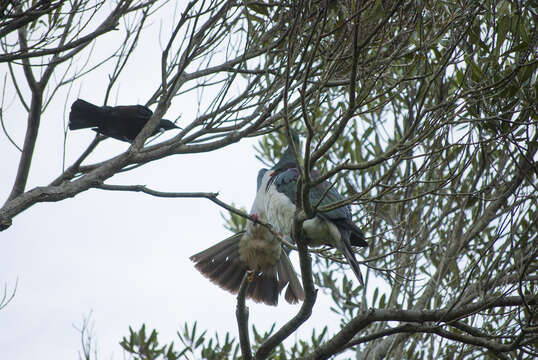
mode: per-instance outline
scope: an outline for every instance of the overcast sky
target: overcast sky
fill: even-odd
[[[18,279],[16,298],[0,314],[0,358],[16,360],[41,358],[46,359],[74,359],[80,347],[79,334],[75,328],[90,313],[101,359],[123,359],[118,343],[128,332],[128,325],[136,328],[143,323],[160,331],[162,340],[172,340],[183,323],[198,320],[200,329],[236,334],[235,297],[212,284],[196,271],[188,257],[231,234],[222,227],[221,209],[204,199],[161,199],[139,194],[91,190],[71,199],[56,203],[38,204],[15,218],[13,226],[0,234],[2,243],[0,280],[10,291]],[[254,195],[257,169],[261,166],[254,158],[252,144],[245,142],[211,154],[173,157],[149,164],[131,176],[118,177],[115,182],[132,183],[128,179],[165,191],[220,191],[224,200],[249,208]],[[261,329],[268,329],[274,320],[281,325],[297,311],[299,306],[290,306],[282,299],[277,308],[247,302],[251,311],[250,319]],[[323,299],[317,303],[311,323],[324,324],[327,318],[333,319],[332,328],[337,329],[337,318],[330,315],[328,301]],[[11,180],[5,173],[2,177],[2,195],[6,196]],[[1,139],[2,150],[9,146]]]
[[[143,323],[159,331],[162,343],[175,339],[175,333],[184,323],[198,321],[198,328],[222,334],[228,330],[236,336],[235,297],[212,284],[194,269],[188,257],[231,235],[223,226],[222,209],[205,199],[162,199],[143,194],[90,190],[67,200],[33,206],[13,219],[13,226],[0,234],[0,283],[10,293],[18,281],[16,294],[12,302],[0,312],[0,359],[20,360],[37,359],[75,359],[81,348],[78,329],[89,313],[100,359],[124,359],[119,343],[130,327],[137,328]],[[118,184],[143,184],[160,191],[219,191],[221,200],[249,209],[255,194],[257,172],[262,165],[255,157],[253,146],[257,141],[250,139],[212,153],[175,156],[147,164],[129,173],[116,176],[107,182]],[[63,131],[70,104],[78,97],[96,103],[102,103],[109,72],[105,66],[76,83],[70,94],[64,89],[56,94],[43,117],[27,189],[49,183],[61,173],[63,150]],[[121,105],[145,103],[159,80],[160,49],[155,39],[162,24],[153,21],[141,38],[143,54],[138,54],[115,93],[113,104]],[[269,329],[273,321],[282,326],[300,307],[287,305],[282,297],[278,308],[247,303],[251,311],[250,319],[261,331]],[[20,154],[0,133],[0,153],[2,157],[0,176],[0,196],[3,203],[11,190]],[[19,144],[23,143],[26,114],[21,108],[10,86],[8,86],[3,111],[6,128]],[[313,325],[328,324],[333,331],[339,327],[338,318],[329,311],[330,303],[326,296],[319,296],[312,317],[299,333],[309,337]],[[166,117],[173,119],[181,115],[179,125],[188,123],[199,111],[196,98],[183,96],[175,99]],[[72,163],[95,136],[89,129],[69,133],[67,145],[67,164]],[[107,138],[86,163],[107,159],[127,149],[128,144]],[[106,53],[106,44],[114,44],[116,33],[105,36],[96,48]],[[7,70],[2,64],[2,75]]]

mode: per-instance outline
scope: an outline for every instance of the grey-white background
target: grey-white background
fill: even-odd
[[[123,359],[118,343],[128,332],[128,325],[137,328],[143,323],[160,331],[162,340],[172,340],[184,321],[192,322],[197,320],[199,329],[209,329],[209,333],[230,331],[236,335],[235,310],[235,297],[210,283],[195,270],[188,257],[231,234],[222,226],[221,209],[204,199],[160,199],[141,194],[109,192],[92,190],[60,203],[38,204],[15,218],[13,226],[7,231],[0,233],[0,280],[10,291],[18,278],[18,286],[15,298],[0,314],[0,358],[13,360],[40,359],[75,359],[80,348],[78,328],[90,313],[101,359]],[[148,165],[131,176],[120,177],[166,191],[221,191],[222,199],[249,208],[254,195],[256,173],[261,164],[255,160],[251,143],[245,142],[215,153],[168,158]],[[262,330],[269,328],[272,323],[282,324],[298,310],[298,306],[290,306],[283,299],[277,308],[248,303],[251,313],[250,319]],[[327,299],[320,297],[308,326],[300,334],[308,335],[312,325],[330,323],[332,330],[337,328],[337,318],[331,315]],[[15,162],[9,157],[9,171],[2,176],[2,195],[6,196]],[[2,140],[2,150],[9,146]]]
[[[161,343],[175,339],[176,332],[184,323],[198,321],[198,328],[221,333],[228,331],[236,335],[235,297],[209,282],[194,269],[189,256],[231,235],[223,226],[222,209],[205,199],[161,199],[142,194],[90,190],[70,199],[55,203],[37,204],[14,218],[12,227],[0,234],[0,285],[10,293],[18,280],[15,298],[0,314],[0,359],[18,360],[41,359],[76,359],[80,347],[80,333],[76,330],[89,315],[100,359],[124,359],[119,343],[130,327],[137,329],[142,323],[159,330]],[[129,173],[116,176],[107,182],[119,184],[143,184],[160,191],[218,191],[222,200],[249,209],[255,193],[257,171],[262,165],[255,157],[253,146],[257,140],[249,139],[212,153],[170,157],[146,165]],[[77,97],[102,105],[110,67],[105,66],[76,82],[70,92],[65,88],[58,92],[44,113],[27,188],[48,184],[62,172],[63,134],[70,105]],[[141,37],[139,49],[126,71],[109,104],[113,105],[145,103],[160,80],[160,47],[158,37],[166,33],[168,18],[148,24]],[[26,114],[19,104],[8,78],[3,111],[6,128],[20,146],[24,139]],[[282,326],[298,309],[282,300],[277,308],[248,303],[251,312],[250,319],[261,331],[269,329],[273,321]],[[0,133],[0,200],[6,200],[13,183],[20,154]],[[193,94],[176,98],[165,117],[185,125],[199,113],[198,98]],[[329,311],[330,303],[326,297],[319,296],[312,317],[298,335],[310,336],[312,327],[328,324],[331,330],[338,329],[338,318]],[[67,165],[73,162],[94,137],[91,130],[69,132],[66,150]],[[86,162],[91,163],[109,158],[127,149],[128,144],[107,138]],[[96,62],[116,44],[121,34],[111,33],[99,38],[91,60]],[[18,72],[23,93],[29,94],[22,75]],[[2,75],[8,72],[4,63],[0,68]],[[163,7],[162,15],[171,10]]]

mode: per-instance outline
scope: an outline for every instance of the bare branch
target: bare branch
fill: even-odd
[[[238,292],[237,299],[236,316],[238,325],[239,339],[241,347],[242,357],[243,359],[250,360],[252,359],[252,354],[250,344],[248,329],[248,320],[249,314],[248,309],[245,304],[245,300],[246,292],[248,287],[249,279],[248,281],[249,273],[247,272],[243,278]]]

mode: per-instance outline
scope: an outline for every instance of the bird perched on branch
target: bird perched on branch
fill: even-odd
[[[364,288],[364,282],[352,246],[368,247],[368,243],[365,241],[363,233],[352,220],[351,208],[346,205],[331,210],[316,212],[314,218],[304,221],[303,226],[307,241],[309,246],[317,246],[326,245],[334,247],[342,253],[351,267],[360,283]],[[263,199],[268,223],[272,225],[275,230],[286,236],[291,235],[296,207],[297,183],[300,175],[294,145],[290,144],[277,164],[271,169],[270,178],[264,190],[265,192]],[[324,206],[336,203],[344,199],[327,180],[320,184],[310,189],[310,201],[313,207]],[[316,171],[312,171],[311,176],[314,181],[320,174]],[[298,145],[298,138],[291,141]]]
[[[264,196],[264,190],[270,178],[269,171],[263,169],[258,172],[257,194],[251,210],[252,220],[248,220],[246,231],[240,232],[189,258],[195,263],[195,267],[205,276],[220,287],[233,293],[237,293],[242,280],[246,273],[250,271],[249,281],[247,286],[246,297],[269,305],[277,305],[280,292],[288,285],[285,295],[286,302],[295,303],[304,299],[304,291],[299,281],[286,252],[279,241],[268,228],[258,222],[265,221]]]
[[[153,113],[149,108],[141,105],[119,106],[97,106],[78,98],[72,105],[68,125],[70,130],[89,128],[99,133],[122,141],[133,142],[136,137],[151,117]],[[151,135],[152,136],[164,131],[179,128],[175,124],[168,120],[162,119]]]

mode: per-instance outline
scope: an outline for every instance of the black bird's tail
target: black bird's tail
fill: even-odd
[[[232,293],[236,294],[239,290],[241,282],[245,274],[249,269],[247,265],[240,260],[239,251],[239,241],[246,232],[240,232],[189,258],[195,263],[195,268],[211,281],[220,287]],[[268,305],[278,305],[278,298],[281,288],[277,276],[277,268],[276,266],[267,271],[254,273],[253,278],[248,285],[246,297],[250,298],[256,302],[262,302]]]
[[[87,128],[97,127],[101,126],[103,119],[103,111],[100,107],[80,99],[78,99],[71,105],[71,111],[69,117],[69,123],[68,125],[70,130],[74,130],[78,129]]]

